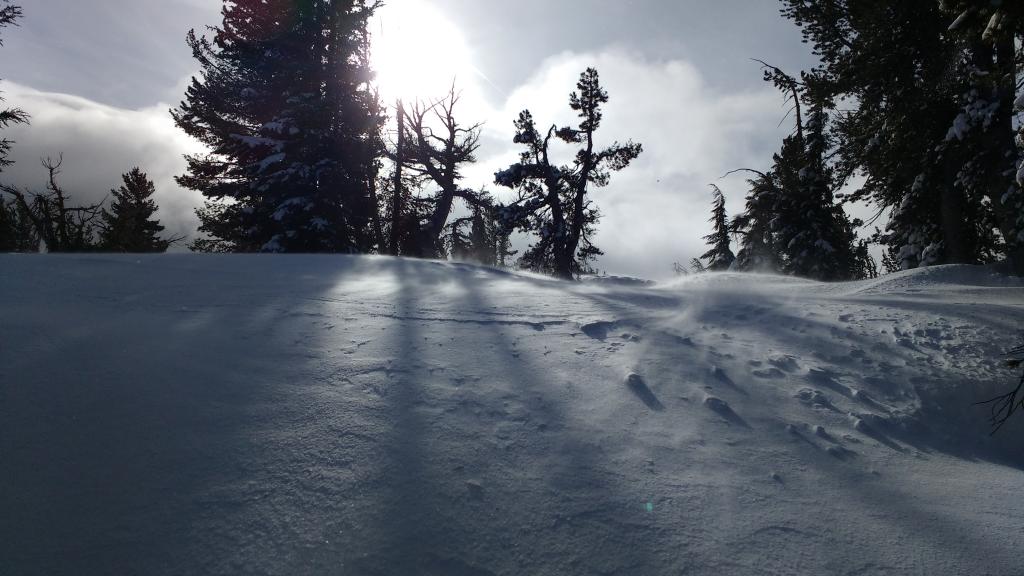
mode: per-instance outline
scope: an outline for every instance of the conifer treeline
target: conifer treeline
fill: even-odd
[[[601,214],[590,195],[642,152],[633,142],[601,149],[595,139],[608,98],[594,69],[584,71],[568,104],[579,116],[578,126],[540,128],[527,110],[515,122],[515,143],[523,147],[519,161],[495,175],[495,184],[517,194],[511,202],[501,203],[485,190],[469,190],[462,183],[462,170],[475,160],[480,126],[457,121],[458,91],[429,102],[398,103],[391,120],[374,87],[368,23],[380,0],[224,0],[221,24],[207,37],[191,32],[187,40],[202,70],[172,114],[178,126],[207,146],[207,153],[190,156],[180,184],[205,195],[195,250],[242,252],[339,252],[470,258],[489,264],[511,264],[511,235],[518,230],[534,238],[517,265],[567,278],[588,272],[601,251],[592,241]],[[766,77],[792,102],[795,124],[766,171],[751,171],[744,210],[729,220],[723,195],[716,189],[708,253],[694,263],[699,269],[766,270],[827,280],[860,278],[877,274],[867,241],[885,246],[884,266],[889,271],[937,264],[1005,261],[1009,270],[1024,274],[1024,193],[1019,114],[1024,110],[1020,77],[1024,60],[1024,3],[975,0],[876,2],[867,0],[782,0],[782,15],[796,24],[822,64],[794,76],[763,62]],[[6,193],[0,216],[0,249],[29,249],[43,241],[50,250],[167,249],[153,216],[152,185],[139,170],[130,172],[111,207],[71,205],[56,179],[60,162],[48,166],[50,177],[44,193],[0,187]],[[886,228],[863,240],[855,232],[865,224],[846,215],[844,204],[865,201],[890,218]],[[16,23],[22,9],[0,0],[0,28]],[[29,120],[19,109],[0,110],[0,127]],[[569,165],[554,165],[552,147],[569,147],[575,154]],[[0,170],[8,163],[9,140],[0,140]],[[863,176],[863,185],[847,190],[853,177]],[[131,227],[116,219],[135,218]]]
[[[204,237],[193,244],[195,250],[245,252],[372,252],[419,257],[463,256],[488,264],[509,264],[511,234],[518,229],[538,238],[519,260],[521,266],[567,278],[589,270],[588,263],[601,252],[590,242],[599,214],[588,195],[590,188],[607,185],[611,172],[623,169],[640,153],[640,145],[629,143],[599,150],[594,139],[607,98],[595,69],[584,71],[568,105],[582,118],[578,127],[552,127],[542,136],[528,111],[518,119],[516,142],[527,147],[519,163],[496,175],[496,183],[519,193],[514,203],[498,204],[488,192],[467,189],[462,183],[462,169],[475,160],[480,125],[462,125],[455,116],[460,97],[454,88],[440,100],[395,105],[394,142],[384,141],[384,110],[373,88],[367,22],[380,3],[374,0],[233,0],[224,4],[223,22],[208,39],[190,32],[188,41],[203,70],[189,88],[184,102],[172,113],[179,127],[208,146],[208,153],[189,157],[189,170],[178,183],[203,193],[208,202],[199,212]],[[577,148],[572,165],[556,166],[548,157],[554,140]],[[467,216],[458,218],[457,200]]]
[[[796,110],[796,132],[785,140],[769,171],[751,177],[745,210],[732,221],[730,231],[739,236],[741,245],[734,269],[774,270],[828,280],[864,277],[874,272],[863,241],[855,240],[854,229],[862,223],[847,219],[838,202],[866,201],[890,217],[887,227],[870,238],[885,247],[884,266],[889,271],[939,264],[1004,262],[1008,271],[1024,274],[1024,169],[1017,115],[1024,110],[1020,78],[1024,61],[1024,3],[981,0],[902,0],[896,3],[867,0],[783,0],[782,14],[797,25],[822,65],[795,78],[767,66],[766,78],[790,96]],[[864,184],[841,199],[838,194],[855,174],[864,177]]]
[[[180,238],[161,238],[160,233],[165,229],[153,218],[157,208],[152,196],[156,190],[147,175],[137,167],[123,177],[124,185],[110,193],[115,197],[108,212],[103,203],[85,206],[74,204],[58,178],[63,160],[63,156],[59,160],[47,159],[41,161],[48,175],[43,191],[25,190],[0,183],[0,234],[0,252],[38,252],[43,245],[49,252],[163,252]],[[16,24],[23,15],[21,7],[6,0],[0,0],[0,30]],[[19,108],[0,109],[0,129],[14,124],[29,124],[30,116]],[[13,163],[8,157],[13,142],[5,138],[0,141],[0,172]]]

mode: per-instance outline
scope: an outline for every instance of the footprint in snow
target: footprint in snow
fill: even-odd
[[[786,374],[781,370],[777,368],[773,367],[772,368],[761,370],[756,370],[752,372],[753,375],[760,378],[769,379],[782,379],[786,377]]]
[[[704,400],[704,405],[711,410],[728,421],[749,429],[749,425],[737,414],[733,410],[727,402],[715,396],[707,395]]]
[[[600,340],[608,339],[609,331],[615,328],[615,323],[606,321],[597,321],[581,326],[581,331],[587,336],[593,339]]]
[[[768,358],[768,363],[777,368],[783,371],[792,373],[800,370],[800,367],[795,357],[788,355],[774,355]]]
[[[656,411],[662,411],[666,408],[657,398],[644,381],[641,376],[635,373],[632,373],[627,376],[626,383],[629,389],[649,408]]]
[[[838,410],[825,394],[818,390],[803,388],[796,395],[799,401],[809,406],[816,408],[822,408],[837,412]]]

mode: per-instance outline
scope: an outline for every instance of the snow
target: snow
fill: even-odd
[[[238,134],[232,134],[231,137],[236,140],[251,148],[268,147],[279,151],[284,145],[283,141],[276,139]]]
[[[971,405],[1009,387],[1014,375],[1000,364],[1024,324],[1024,284],[979,267],[941,266],[846,285],[731,273],[693,275],[664,284],[601,280],[575,284],[461,264],[368,257],[258,255],[0,256],[0,563],[3,574],[341,574],[366,575],[675,574],[1018,574],[1021,520],[1022,421],[990,438],[984,410]]]
[[[286,154],[282,152],[283,153],[276,153],[268,156],[261,160],[259,164],[259,172],[265,172],[269,168],[274,165],[282,162],[286,159]]]
[[[952,31],[957,30],[968,17],[971,13],[973,9],[966,9],[954,20],[948,28],[948,31]]]

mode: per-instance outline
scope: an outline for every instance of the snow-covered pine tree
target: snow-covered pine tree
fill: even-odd
[[[113,252],[146,253],[165,252],[174,240],[161,238],[160,234],[165,228],[153,217],[158,208],[152,197],[155,192],[155,185],[142,170],[137,167],[122,176],[123,184],[117,189],[111,190],[112,200],[109,210],[102,210],[99,238],[100,249]]]
[[[1005,154],[1012,145],[1011,97],[1013,81],[1010,35],[1019,33],[1020,3],[914,0],[867,3],[784,0],[783,14],[795,22],[822,62],[818,86],[849,110],[837,118],[831,135],[837,139],[838,165],[843,173],[861,172],[866,181],[847,200],[867,200],[892,214],[887,230],[876,238],[888,247],[887,262],[904,268],[953,262],[986,262],[999,252],[1010,258],[1015,247],[1000,248],[993,224],[997,223],[1002,236],[1012,238],[1021,210],[1016,207],[1010,172],[1018,153]],[[972,38],[987,38],[989,47],[981,46]],[[979,138],[957,138],[970,132]]]
[[[799,156],[801,163],[795,174],[795,187],[785,188],[779,215],[787,217],[785,222],[780,218],[776,224],[777,244],[782,247],[785,255],[784,271],[794,275],[829,281],[855,279],[860,277],[856,261],[856,236],[853,223],[846,214],[842,204],[836,202],[835,191],[846,182],[838,178],[826,159],[830,151],[825,103],[816,100],[814,95],[805,92],[804,96],[809,100],[811,105],[802,133],[802,152]],[[792,172],[797,166],[780,166],[775,167],[777,172]]]
[[[1018,177],[1024,165],[1016,137],[1018,128],[1015,116],[1019,108],[1024,108],[1024,91],[1019,90],[1019,72],[1024,63],[1024,55],[1018,47],[1024,39],[1024,6],[1019,2],[983,2],[976,0],[945,0],[942,5],[952,22],[950,28],[961,50],[958,65],[959,111],[947,134],[945,146],[957,161],[955,185],[973,206],[981,205],[980,217],[991,215],[991,222],[983,222],[990,230],[993,225],[1000,231],[1001,247],[992,242],[979,246],[984,261],[992,258],[988,252],[1001,252],[1016,273],[1024,275],[1024,189]]]
[[[718,186],[712,184],[713,195],[711,224],[713,229],[712,233],[703,238],[711,248],[700,258],[707,263],[705,267],[709,271],[721,271],[728,270],[733,264],[736,258],[731,248],[731,229],[726,210],[724,195]]]
[[[590,262],[602,252],[590,242],[600,214],[589,198],[590,186],[601,187],[608,185],[612,173],[626,168],[642,152],[642,146],[629,141],[625,144],[616,143],[603,150],[596,149],[595,134],[602,121],[602,105],[608,102],[608,94],[600,85],[598,71],[590,68],[581,74],[576,90],[570,96],[570,107],[581,117],[578,127],[550,127],[543,136],[538,130],[532,115],[528,110],[522,112],[515,122],[516,134],[513,141],[526,147],[517,163],[495,174],[495,183],[518,191],[520,197],[501,211],[504,229],[516,228],[540,236],[519,260],[522,267],[551,274],[567,280],[590,270]],[[556,166],[549,157],[552,137],[577,147],[574,162],[568,166]]]
[[[744,238],[737,267],[741,270],[775,265],[783,273],[827,281],[859,278],[865,272],[859,262],[854,222],[849,219],[842,205],[836,201],[835,193],[846,181],[845,175],[838,173],[828,160],[832,146],[828,130],[829,121],[827,109],[833,105],[826,93],[818,90],[818,73],[803,74],[800,81],[775,67],[765,64],[765,79],[781,90],[792,104],[796,123],[794,133],[784,139],[781,150],[775,155],[771,171],[751,181],[752,191],[747,200],[747,212],[737,217],[733,226]],[[809,107],[809,114],[803,114],[804,106]]]
[[[778,201],[777,197],[780,192],[771,174],[759,172],[755,172],[755,177],[747,180],[750,190],[747,196],[744,211],[733,218],[731,225],[732,231],[740,236],[740,246],[734,268],[741,271],[770,273],[779,271],[781,267],[781,253],[777,248],[772,230],[773,212]]]
[[[377,245],[375,182],[381,148],[379,134],[382,118],[376,95],[370,88],[369,46],[367,22],[379,2],[368,0],[224,0],[223,22],[210,39],[190,32],[188,42],[203,70],[188,88],[185,101],[172,113],[179,127],[208,146],[210,153],[188,156],[188,172],[178,179],[183,186],[202,192],[208,204],[198,212],[202,231],[210,237],[195,243],[194,248],[208,250],[284,252],[368,252]]]

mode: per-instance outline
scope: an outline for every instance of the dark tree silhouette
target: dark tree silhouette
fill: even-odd
[[[0,0],[0,30],[10,26],[16,26],[18,21],[23,15],[23,11],[19,6],[12,4],[7,0]],[[29,119],[28,114],[17,108],[7,108],[0,110],[0,129],[5,128],[13,124],[20,124],[27,123]],[[0,141],[0,171],[12,163],[8,156],[13,142],[3,137]],[[0,47],[3,43],[2,37],[0,38]],[[4,100],[0,96],[0,101]]]
[[[0,252],[35,252],[39,250],[40,240],[32,221],[30,213],[15,200],[11,201],[0,199]]]
[[[41,162],[49,174],[44,192],[23,191],[9,185],[0,185],[0,189],[14,197],[17,208],[23,216],[30,220],[37,234],[44,242],[49,252],[85,252],[97,250],[95,222],[101,217],[103,202],[87,206],[71,206],[70,197],[58,182],[63,160],[62,155],[57,161],[47,158]]]
[[[110,190],[113,200],[110,205],[110,210],[103,209],[100,230],[100,246],[103,250],[117,252],[140,253],[165,252],[171,244],[181,238],[164,239],[159,236],[165,228],[153,217],[158,208],[152,197],[155,192],[155,186],[145,173],[137,167],[122,176],[123,184],[117,189]]]
[[[731,249],[731,230],[725,207],[725,198],[721,190],[716,185],[711,185],[713,192],[713,206],[711,222],[713,226],[713,232],[704,238],[711,248],[700,257],[707,262],[706,269],[710,271],[718,271],[729,270],[736,258]]]
[[[819,89],[820,79],[813,73],[804,73],[799,80],[764,62],[764,80],[771,82],[783,93],[796,118],[794,133],[784,139],[780,152],[774,155],[772,169],[766,173],[754,172],[759,177],[750,180],[751,192],[747,199],[747,212],[734,219],[733,227],[743,238],[738,265],[739,269],[775,268],[784,273],[828,281],[856,279],[867,275],[854,230],[861,222],[849,219],[836,195],[849,179],[849,172],[837,168],[830,160],[834,146],[830,133],[830,110],[834,104],[826,91]]]
[[[543,136],[537,129],[532,114],[526,109],[515,122],[516,132],[514,142],[525,146],[519,162],[496,174],[495,183],[518,191],[519,199],[504,208],[502,215],[506,227],[536,233],[539,237],[519,261],[522,266],[568,280],[589,270],[589,262],[601,252],[590,240],[600,216],[589,197],[590,186],[601,187],[608,185],[612,173],[626,168],[642,151],[642,145],[630,142],[598,150],[594,137],[602,121],[601,106],[608,102],[608,94],[600,85],[598,71],[590,68],[581,74],[577,88],[570,96],[570,107],[579,115],[580,123],[577,127],[559,127],[552,125]],[[553,138],[577,147],[574,162],[570,165],[557,166],[552,162],[550,146]]]
[[[407,214],[407,221],[413,228],[406,233],[412,237],[406,255],[422,257],[441,257],[445,252],[443,235],[454,208],[456,199],[462,199],[471,209],[487,204],[488,198],[461,185],[463,166],[475,162],[475,153],[479,146],[480,124],[464,126],[457,121],[455,111],[461,97],[453,85],[445,97],[429,104],[418,102],[409,109],[398,105],[399,131],[394,159],[398,175],[403,167],[416,187],[428,186],[437,189],[426,197],[421,197],[419,204],[422,213]],[[397,176],[394,184],[396,188],[404,184]]]
[[[1024,194],[1018,174],[1020,150],[1014,140],[1019,126],[1014,121],[1014,103],[1019,92],[1020,43],[1024,38],[1024,6],[1019,2],[989,2],[974,0],[875,2],[784,0],[783,14],[798,26],[822,63],[812,74],[819,93],[844,103],[844,109],[830,133],[837,143],[834,155],[843,172],[859,171],[866,180],[848,199],[873,201],[880,213],[891,212],[887,229],[875,238],[888,246],[887,267],[911,268],[942,263],[986,263],[1003,257],[1018,274],[1024,272]]]
[[[377,95],[372,89],[367,22],[380,2],[364,0],[224,0],[222,26],[213,29],[212,39],[190,33],[187,40],[202,69],[187,90],[185,100],[172,114],[179,128],[208,146],[210,153],[188,156],[188,172],[179,178],[181,186],[202,192],[208,203],[198,213],[205,239],[193,245],[196,249],[256,252],[369,252],[381,243],[375,182],[382,148],[380,134],[383,118]]]

